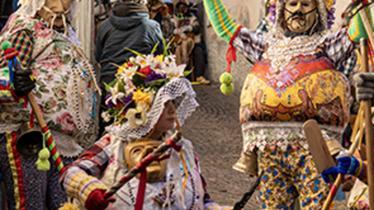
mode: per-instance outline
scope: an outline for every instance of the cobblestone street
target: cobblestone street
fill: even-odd
[[[208,183],[208,189],[213,199],[222,204],[229,205],[233,205],[236,201],[240,199],[243,193],[250,188],[252,182],[248,177],[243,174],[233,170],[232,166],[239,157],[242,145],[242,141],[240,125],[238,120],[239,94],[234,94],[230,96],[225,96],[220,93],[219,85],[214,84],[209,86],[194,86],[200,106],[188,121],[184,129],[185,136],[193,141],[195,147],[201,159],[201,167],[204,175]],[[246,206],[246,209],[258,209],[253,197],[251,203]]]
[[[196,150],[200,156],[202,171],[208,183],[208,189],[213,199],[221,204],[232,205],[241,198],[244,192],[248,190],[254,182],[254,180],[232,169],[232,165],[236,162],[239,157],[242,145],[242,140],[238,114],[239,100],[239,94],[234,94],[230,96],[223,96],[220,92],[218,83],[208,86],[194,86],[200,106],[194,114],[189,119],[183,130],[185,136],[193,142]],[[257,201],[254,195],[251,200],[245,207],[246,210],[255,210],[259,209]],[[339,202],[334,209],[341,210],[346,209],[343,202]]]

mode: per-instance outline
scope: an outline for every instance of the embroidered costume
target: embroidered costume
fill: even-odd
[[[311,160],[302,127],[303,123],[309,119],[316,119],[321,126],[324,137],[330,145],[339,145],[336,141],[340,139],[349,118],[350,88],[347,75],[355,63],[354,45],[346,34],[347,28],[342,28],[335,33],[328,30],[331,23],[334,2],[321,0],[313,1],[308,1],[308,5],[303,5],[298,1],[294,4],[281,0],[275,2],[275,12],[274,25],[268,32],[252,31],[235,23],[228,15],[221,0],[204,0],[206,10],[209,18],[217,34],[230,44],[228,55],[228,62],[235,60],[235,50],[240,51],[249,60],[254,62],[254,66],[248,74],[242,89],[240,101],[240,119],[242,126],[243,138],[243,161],[234,166],[240,170],[254,171],[245,167],[247,162],[254,157],[253,153],[257,151],[259,170],[264,171],[260,190],[263,209],[290,209],[296,197],[300,197],[301,209],[316,209],[320,207],[328,191],[328,187],[321,179]],[[223,93],[229,93],[232,89],[231,78],[226,74],[221,79]],[[299,31],[313,19],[310,23],[310,28]],[[304,6],[310,6],[311,10],[303,11]],[[285,196],[280,199],[279,195]]]
[[[33,0],[27,1],[20,1],[21,6],[19,10],[10,17],[0,37],[0,44],[8,40],[19,53],[17,58],[23,70],[31,70],[36,83],[33,93],[43,112],[44,118],[50,129],[57,143],[57,149],[67,162],[80,154],[86,146],[90,145],[95,141],[97,129],[96,115],[97,103],[96,97],[95,78],[89,61],[83,54],[78,45],[78,40],[72,28],[67,23],[64,15],[64,26],[62,31],[58,31],[53,28],[54,21],[61,20],[56,14],[51,24],[41,19],[37,13],[43,9],[53,14],[52,10],[46,7],[47,1]],[[25,210],[58,209],[66,199],[66,195],[58,181],[58,173],[53,163],[51,168],[47,173],[36,169],[37,154],[26,156],[20,149],[18,139],[22,133],[20,129],[26,124],[37,124],[29,105],[12,100],[5,101],[7,95],[1,95],[0,112],[0,168],[7,190],[7,205],[9,209],[18,209]],[[1,56],[0,63],[0,69],[4,70],[11,64],[4,56],[4,51],[0,51]],[[29,147],[38,145],[27,144],[33,139],[26,139],[24,143]],[[71,12],[75,6],[69,6]],[[40,136],[39,141],[44,138]]]
[[[185,65],[177,65],[174,56],[165,56],[139,55],[135,57],[130,57],[129,62],[120,66],[116,75],[116,81],[109,88],[109,95],[106,101],[109,110],[104,112],[102,117],[107,120],[114,119],[114,123],[107,128],[108,134],[103,137],[67,169],[62,180],[64,187],[69,195],[78,199],[80,204],[85,206],[88,210],[95,209],[140,209],[151,210],[166,209],[179,210],[192,209],[196,210],[211,209],[225,209],[212,202],[206,192],[203,179],[199,169],[199,163],[190,141],[182,137],[174,150],[166,152],[164,157],[146,167],[146,184],[143,175],[132,179],[121,187],[114,196],[115,200],[112,204],[103,193],[117,183],[125,173],[135,166],[140,164],[140,160],[156,148],[158,144],[166,140],[169,132],[173,130],[175,119],[181,126],[187,117],[191,115],[198,105],[195,99],[195,94],[189,81],[183,77]],[[170,130],[158,140],[148,140],[157,131],[158,121],[166,114],[171,101],[174,107],[175,112],[169,120],[173,119]]]

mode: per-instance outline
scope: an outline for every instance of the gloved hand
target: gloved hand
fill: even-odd
[[[323,171],[321,175],[325,182],[330,183],[334,182],[334,181],[339,173],[343,174],[344,175],[352,175],[358,177],[362,172],[363,168],[363,164],[361,160],[359,160],[353,156],[342,156],[337,158],[337,166],[329,168]]]
[[[115,199],[113,198],[105,199],[104,195],[105,197],[106,190],[102,189],[94,189],[89,195],[86,201],[85,202],[85,208],[88,210],[103,210],[107,208],[109,204],[115,201]]]
[[[353,78],[356,90],[356,98],[358,101],[369,100],[373,100],[374,96],[374,74],[373,72],[369,72],[367,73],[357,73]]]
[[[31,70],[24,70],[16,69],[14,73],[14,90],[16,95],[20,97],[21,97],[25,96],[35,88],[35,82],[31,77],[32,73]]]

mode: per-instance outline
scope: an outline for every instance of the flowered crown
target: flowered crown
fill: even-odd
[[[106,122],[113,120],[115,125],[121,125],[127,122],[134,128],[144,125],[147,121],[147,113],[150,109],[153,101],[158,90],[167,83],[173,79],[182,77],[186,74],[185,69],[186,65],[177,65],[175,59],[175,55],[144,55],[137,53],[137,57],[131,57],[129,61],[118,67],[115,80],[111,84],[106,84],[107,94],[105,102],[108,110],[101,115]]]

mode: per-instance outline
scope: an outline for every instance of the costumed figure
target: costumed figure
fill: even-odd
[[[241,159],[235,164],[234,168],[243,172],[253,175],[257,175],[257,167],[263,174],[260,184],[260,197],[263,209],[290,209],[298,196],[302,209],[320,209],[329,189],[318,173],[312,160],[302,128],[303,123],[309,119],[316,119],[321,126],[323,134],[332,153],[337,153],[340,149],[339,141],[349,120],[350,86],[346,76],[355,64],[354,45],[347,35],[347,27],[342,27],[336,32],[328,31],[333,22],[334,0],[282,0],[274,1],[275,12],[274,25],[268,32],[252,31],[235,23],[229,16],[221,0],[203,0],[209,18],[215,30],[219,36],[229,43],[227,58],[228,64],[236,59],[236,50],[241,51],[248,60],[254,61],[254,65],[248,74],[243,87],[240,100],[240,117],[244,141]],[[221,77],[221,91],[225,94],[230,94],[233,90],[232,77],[229,64],[226,72]]]
[[[205,58],[202,39],[201,29],[198,18],[192,11],[192,4],[187,0],[178,0],[175,6],[175,15],[173,19],[175,28],[173,32],[174,36],[173,40],[175,49],[176,59],[178,64],[187,64],[189,68],[193,69],[193,79],[200,83],[205,84],[211,83],[205,79],[204,75],[206,66],[205,62]]]
[[[80,154],[85,146],[90,145],[95,141],[97,133],[97,119],[96,115],[97,103],[95,76],[89,61],[84,55],[78,45],[78,40],[72,28],[69,24],[77,2],[68,0],[22,0],[18,11],[11,16],[0,37],[0,42],[4,43],[1,51],[0,68],[0,170],[6,186],[7,209],[36,209],[58,209],[66,199],[66,195],[58,181],[58,174],[62,169],[61,159],[58,167],[54,157],[58,156],[58,152],[69,161]],[[30,91],[42,110],[47,127],[37,127],[35,114],[28,101]],[[47,141],[54,138],[55,142],[51,144]],[[54,163],[50,163],[50,154],[53,158]]]
[[[167,42],[170,41],[170,37],[172,36],[174,28],[174,25],[172,20],[172,16],[170,12],[173,8],[169,8],[169,5],[161,0],[151,0],[147,2],[148,11],[149,9],[150,18],[158,22],[159,23],[162,30],[163,36]]]
[[[110,109],[101,116],[107,120],[114,118],[114,123],[107,127],[108,134],[104,136],[67,169],[62,179],[63,185],[69,195],[79,200],[80,204],[89,210],[114,209],[156,210],[163,209],[181,210],[190,209],[228,209],[211,201],[205,189],[205,185],[199,169],[199,162],[196,156],[191,142],[182,137],[178,143],[174,145],[172,150],[168,150],[163,156],[150,164],[142,174],[123,184],[112,198],[105,197],[106,190],[116,185],[124,174],[134,167],[140,167],[140,161],[166,141],[169,135],[191,115],[198,105],[195,99],[195,94],[189,81],[183,77],[185,65],[177,66],[174,56],[167,56],[140,55],[132,57],[118,69],[115,82],[109,88],[109,96],[106,103]]]

